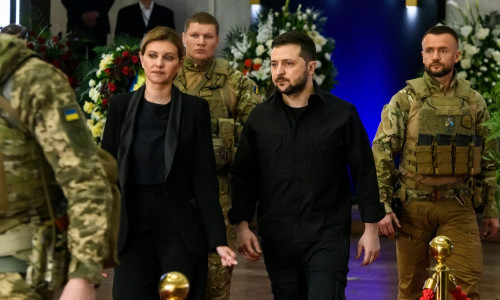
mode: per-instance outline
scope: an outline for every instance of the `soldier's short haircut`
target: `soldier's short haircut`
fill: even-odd
[[[27,38],[28,34],[28,31],[24,26],[15,24],[10,24],[0,29],[0,33],[4,33],[8,34],[13,35],[20,38],[20,39],[24,39]]]
[[[305,63],[316,60],[316,47],[313,40],[309,36],[304,33],[296,31],[289,31],[280,35],[274,39],[272,43],[271,48],[292,44],[300,46],[301,50],[299,55],[307,62]]]
[[[213,25],[215,26],[217,37],[219,34],[219,24],[216,18],[210,14],[205,12],[199,12],[194,14],[185,21],[184,28],[184,32],[187,32],[188,29],[191,23],[196,23],[208,25]]]
[[[155,41],[166,41],[170,42],[177,48],[179,60],[184,57],[184,49],[182,41],[180,37],[175,30],[165,26],[157,26],[146,33],[143,38],[141,42],[140,49],[141,53],[144,54],[148,44]]]
[[[437,25],[428,29],[424,34],[422,38],[422,40],[429,34],[439,35],[442,34],[451,34],[457,43],[458,46],[459,42],[459,38],[455,30],[452,28],[448,26],[444,25]]]

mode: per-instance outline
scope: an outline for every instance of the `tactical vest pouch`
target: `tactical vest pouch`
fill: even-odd
[[[481,164],[482,146],[480,145],[478,146],[477,144],[471,143],[470,156],[469,158],[471,170],[470,168],[470,175],[476,175],[480,173],[481,169]]]
[[[417,174],[428,175],[433,175],[434,172],[432,154],[432,145],[427,145],[425,146],[416,146],[415,148],[416,166],[416,170]]]
[[[234,119],[220,118],[217,119],[219,135],[213,134],[213,144],[216,163],[217,170],[221,168],[232,161],[233,156],[234,138]]]
[[[452,145],[441,146],[437,145],[439,146],[436,146],[436,154],[435,152],[436,160],[436,166],[435,175],[451,175],[453,174],[452,163]]]
[[[464,175],[468,174],[468,167],[469,147],[467,146],[456,146],[455,149],[455,157],[454,174],[457,175]]]
[[[213,148],[215,157],[216,167],[218,169],[222,168],[225,164],[223,159],[224,155],[223,141],[216,134],[212,134]]]

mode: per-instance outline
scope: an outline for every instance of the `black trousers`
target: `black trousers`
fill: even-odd
[[[120,263],[114,272],[113,293],[113,300],[159,300],[158,285],[161,275],[171,271],[177,271],[182,273],[188,278],[190,285],[188,300],[203,299],[207,274],[207,253],[193,254],[187,247],[178,233],[175,224],[169,218],[168,208],[164,203],[164,192],[161,187],[150,186],[146,187],[134,187],[134,197],[129,197],[135,201],[128,210],[130,214],[129,219],[129,230],[125,247],[118,257]]]
[[[342,236],[312,242],[298,243],[265,239],[262,242],[263,253],[267,271],[269,275],[274,299],[279,300],[324,300],[328,299],[335,300],[345,300],[345,290],[347,282],[350,240],[348,236]]]

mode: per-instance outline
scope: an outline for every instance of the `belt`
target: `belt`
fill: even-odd
[[[421,200],[440,201],[446,199],[452,198],[456,198],[459,191],[465,190],[467,186],[465,182],[458,182],[453,184],[441,185],[433,186],[420,183],[404,177],[401,177],[400,180],[403,185],[407,187],[406,194],[409,196],[414,193],[416,197],[408,197],[411,198],[415,198],[411,200]]]
[[[437,190],[445,191],[450,190],[459,190],[463,189],[467,186],[466,185],[465,181],[461,181],[453,184],[439,185],[435,186],[431,185],[423,184],[401,176],[400,178],[401,182],[405,184],[408,188],[425,192],[431,193]]]

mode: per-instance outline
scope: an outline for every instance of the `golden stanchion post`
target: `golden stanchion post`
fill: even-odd
[[[454,284],[454,280],[453,276],[449,273],[449,269],[444,263],[446,259],[452,254],[453,250],[453,245],[451,239],[445,236],[437,236],[429,243],[430,249],[430,254],[437,260],[437,265],[433,268],[434,274],[428,279],[426,281],[424,285],[424,289],[427,288],[435,291],[437,285],[436,300],[450,300],[449,287],[449,280]]]
[[[172,271],[165,274],[161,276],[158,288],[159,290],[160,298],[163,300],[184,300],[188,296],[189,290],[189,282],[185,275],[179,272]]]

